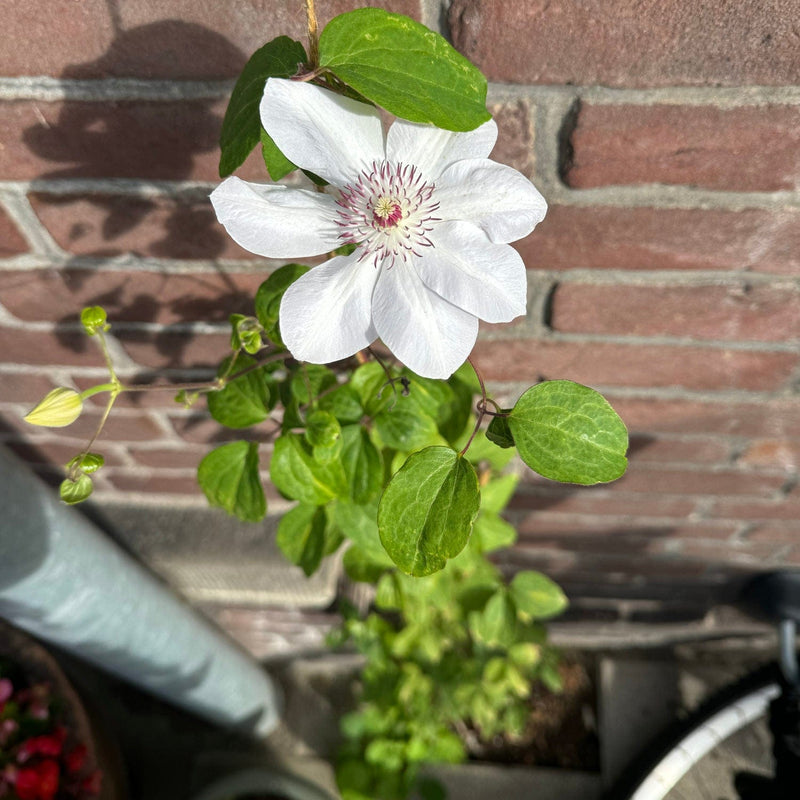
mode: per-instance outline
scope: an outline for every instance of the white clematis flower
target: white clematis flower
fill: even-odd
[[[498,133],[492,119],[471,132],[452,132],[401,120],[395,121],[385,135],[376,109],[307,83],[269,78],[260,107],[263,125],[283,153],[294,163],[330,182],[326,193],[274,185],[252,184],[231,176],[210,195],[218,218],[238,245],[269,258],[301,258],[322,254],[349,242],[358,246],[350,256],[337,256],[303,275],[285,292],[280,309],[281,336],[293,356],[299,360],[322,364],[348,357],[380,338],[399,360],[422,377],[447,378],[466,360],[477,338],[478,320],[506,322],[526,312],[526,271],[520,256],[508,243],[524,237],[545,217],[546,203],[534,186],[515,169],[487,160]]]

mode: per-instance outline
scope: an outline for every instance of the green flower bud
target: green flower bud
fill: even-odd
[[[61,500],[68,504],[73,505],[84,501],[91,495],[93,488],[92,480],[88,475],[82,474],[75,480],[69,478],[65,479],[60,486],[59,493]]]
[[[30,413],[23,418],[30,424],[47,427],[62,427],[70,425],[80,416],[82,409],[82,399],[79,393],[69,388],[60,387],[49,392],[46,396]]]
[[[95,335],[98,331],[107,329],[107,316],[105,310],[99,306],[85,307],[81,313],[81,322],[86,332],[90,336]]]

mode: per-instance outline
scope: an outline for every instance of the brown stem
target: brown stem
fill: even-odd
[[[312,70],[316,70],[319,65],[319,47],[318,28],[314,0],[306,0],[307,32],[308,32],[309,60]]]

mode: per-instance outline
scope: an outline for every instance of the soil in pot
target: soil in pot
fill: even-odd
[[[530,715],[527,728],[521,736],[515,738],[499,736],[489,741],[481,741],[476,732],[471,731],[467,741],[472,759],[487,762],[546,767],[556,767],[587,771],[599,771],[599,743],[595,725],[597,705],[593,664],[573,656],[565,656],[559,667],[563,688],[562,692],[554,693],[540,685],[535,687],[530,698]]]

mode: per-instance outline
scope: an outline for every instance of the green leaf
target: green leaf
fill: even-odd
[[[489,552],[505,547],[509,547],[514,544],[517,538],[517,533],[514,527],[495,513],[485,511],[482,509],[475,523],[470,545],[475,547],[478,552],[484,553]]]
[[[327,367],[323,365],[308,363],[304,363],[293,373],[291,380],[291,389],[295,399],[301,404],[309,404],[323,392],[335,386],[337,382],[335,373]]]
[[[320,409],[331,413],[342,423],[352,423],[359,422],[364,414],[357,392],[349,382],[341,385],[319,398],[318,405]]]
[[[612,481],[622,476],[627,466],[628,435],[624,424],[610,405],[600,394],[589,388],[573,382],[560,380],[541,383],[527,390],[517,402],[508,419],[511,431],[521,458],[529,467],[543,476],[557,481],[588,485]]]
[[[383,443],[387,446],[403,452],[407,452],[442,442],[435,420],[414,404],[407,402],[408,398],[400,398],[397,403],[385,409],[375,417],[375,428]]]
[[[339,78],[362,95],[397,116],[414,122],[431,124],[448,130],[463,131],[472,130],[490,118],[486,108],[487,81],[479,70],[450,46],[444,38],[408,17],[374,8],[364,8],[342,14],[331,21],[321,33],[319,45],[321,67],[329,69]]]
[[[349,488],[350,497],[355,504],[364,504],[375,498],[381,492],[383,481],[383,463],[380,453],[374,445],[365,429],[360,425],[347,425],[342,430],[342,446],[341,460]]]
[[[281,300],[286,290],[292,283],[309,270],[307,266],[292,263],[283,266],[274,271],[259,287],[255,296],[255,309],[256,315],[268,338],[280,347],[284,346],[279,331],[279,312]]]
[[[337,461],[325,464],[316,461],[310,447],[305,441],[302,434],[290,433],[278,438],[275,443],[270,469],[272,482],[280,492],[291,498],[310,505],[324,505],[336,496],[345,497],[349,493],[341,462]]]
[[[209,392],[207,396],[208,408],[213,418],[221,424],[234,429],[246,428],[264,421],[268,416],[275,404],[277,392],[275,382],[265,367],[261,367],[228,382],[224,388],[218,391]],[[242,370],[257,364],[257,360],[240,353],[236,359],[235,370]],[[229,358],[221,366],[221,373],[226,371]]]
[[[447,560],[457,555],[467,543],[480,505],[480,493],[477,476],[471,464],[450,448],[434,446],[412,454],[387,485],[380,502],[378,514],[378,524],[381,542],[391,558],[402,571],[418,577],[430,574],[443,568]]]
[[[67,504],[72,505],[82,502],[90,496],[93,490],[93,486],[92,479],[86,474],[81,474],[74,480],[67,478],[61,483],[59,491],[60,499]]]
[[[305,436],[309,444],[313,447],[328,447],[332,445],[341,438],[342,430],[338,420],[329,412],[316,410],[310,413],[307,418]]]
[[[104,457],[97,453],[89,452],[76,456],[67,463],[66,467],[67,471],[73,468],[88,475],[92,474],[102,467],[105,462]]]
[[[304,504],[300,504],[285,514],[281,519],[278,525],[276,540],[279,547],[288,560],[301,567],[307,576],[313,575],[321,562],[325,551],[326,537],[326,515],[323,507]]]
[[[517,574],[512,580],[509,588],[518,610],[522,616],[528,619],[546,619],[562,613],[568,605],[568,600],[559,586],[545,575],[535,571],[525,571]]]
[[[505,590],[501,589],[490,598],[482,612],[474,612],[469,615],[469,628],[475,638],[490,647],[507,647],[514,643],[516,636],[516,612],[513,602]]]
[[[262,520],[266,513],[266,502],[259,474],[258,445],[254,442],[239,441],[223,445],[213,450],[204,457],[198,467],[198,481],[210,505],[219,507],[245,521],[256,522]]]
[[[387,376],[380,364],[376,362],[369,362],[358,367],[354,372],[351,379],[351,384],[358,394],[360,402],[365,414],[373,418],[396,400],[396,392],[388,382]]]
[[[499,513],[503,511],[512,497],[517,485],[519,481],[519,476],[513,473],[509,473],[492,479],[481,488],[481,511]]]
[[[222,125],[220,140],[221,154],[219,168],[220,177],[227,177],[240,166],[260,140],[261,125],[259,107],[266,81],[270,77],[288,78],[296,73],[299,65],[308,59],[302,45],[286,36],[280,36],[263,46],[252,55],[245,66],[233,90]]]
[[[358,546],[353,545],[346,550],[343,557],[342,564],[349,579],[353,581],[373,584],[377,582],[387,569],[393,566],[391,562],[388,566],[373,559]]]
[[[380,564],[384,567],[392,567],[393,563],[381,543],[376,518],[377,510],[375,506],[357,505],[347,502],[339,501],[333,507],[333,519],[336,525],[342,530],[346,537],[374,562]]]
[[[486,431],[486,435],[487,439],[502,448],[509,448],[515,446],[515,442],[509,426],[509,422],[508,417],[502,416],[493,416]]]
[[[296,169],[296,165],[288,159],[278,147],[272,138],[259,123],[260,130],[259,135],[262,148],[262,157],[270,177],[274,181],[278,181]]]

